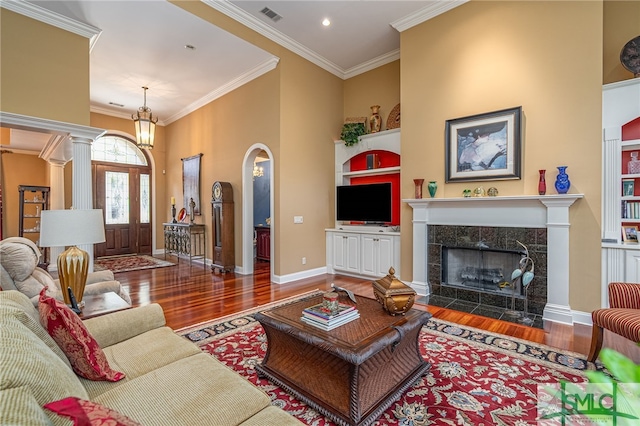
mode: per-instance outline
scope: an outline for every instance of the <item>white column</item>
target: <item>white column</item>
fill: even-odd
[[[621,190],[620,175],[621,177],[621,127],[603,129],[603,168],[602,172],[603,176],[602,207],[602,238],[603,242],[608,242],[619,243],[621,238],[620,220],[621,216],[621,206],[620,202]]]
[[[410,286],[421,296],[426,296],[430,295],[430,291],[428,269],[428,218],[429,212],[427,207],[429,202],[422,201],[420,202],[411,202],[407,203],[413,208],[413,218],[412,222],[413,226],[413,278]]]
[[[65,208],[64,203],[64,170],[65,162],[53,160],[49,160],[49,174],[50,186],[51,186],[49,198],[50,209],[55,210],[60,210]],[[49,270],[57,271],[57,260],[59,255],[64,251],[64,247],[50,247],[49,258],[50,263]]]
[[[549,320],[573,325],[573,316],[569,304],[570,261],[569,240],[569,207],[574,203],[576,199],[564,199],[556,200],[543,198],[539,200],[547,207],[547,303],[543,312],[543,320]]]
[[[73,150],[73,157],[72,170],[73,174],[72,183],[72,204],[74,209],[93,209],[92,179],[91,164],[91,149],[92,139],[84,137],[72,136]],[[93,254],[94,248],[92,244],[84,244],[77,247],[89,253],[90,258],[89,265],[89,272],[93,272]]]

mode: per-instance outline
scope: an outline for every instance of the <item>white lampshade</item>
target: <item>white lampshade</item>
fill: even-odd
[[[79,210],[72,209],[70,210],[43,210],[41,213],[41,229],[39,245],[42,247],[53,247],[74,246],[78,245],[99,243],[105,241],[103,214],[101,209]]]

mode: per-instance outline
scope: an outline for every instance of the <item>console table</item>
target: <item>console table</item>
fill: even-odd
[[[203,263],[203,267],[206,266],[206,233],[204,224],[172,223],[164,223],[164,235],[165,257],[166,258],[167,253],[176,255],[179,259],[181,255],[188,256],[190,266],[193,259],[202,259]]]

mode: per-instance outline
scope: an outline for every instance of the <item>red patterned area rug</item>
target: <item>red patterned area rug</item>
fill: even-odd
[[[94,262],[94,271],[111,270],[113,273],[156,268],[171,266],[175,265],[175,263],[156,258],[146,255],[128,255],[124,256],[114,256],[98,258]]]
[[[424,327],[420,335],[419,345],[423,356],[432,366],[430,372],[421,378],[373,424],[378,425],[491,425],[514,426],[537,425],[537,384],[565,381],[577,383],[587,382],[582,370],[595,368],[580,354],[567,352],[521,340],[439,320],[433,319]],[[181,335],[193,342],[270,395],[273,404],[287,411],[306,424],[315,426],[334,425],[331,421],[267,380],[258,377],[254,368],[264,357],[268,342],[262,327],[253,317],[254,313],[268,308],[264,306],[259,308],[176,331]],[[597,369],[603,368],[598,362]]]

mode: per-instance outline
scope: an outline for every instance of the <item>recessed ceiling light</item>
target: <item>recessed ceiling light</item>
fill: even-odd
[[[327,18],[326,18],[322,21],[322,25],[325,26],[330,26],[331,24],[330,20]]]
[[[195,50],[196,48],[195,46],[188,44],[184,46],[186,49],[191,50]]]

